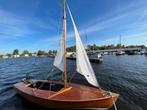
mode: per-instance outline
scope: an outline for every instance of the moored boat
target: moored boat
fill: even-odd
[[[93,53],[87,53],[89,60],[91,63],[102,63],[103,62],[103,58],[101,54]],[[72,55],[67,56],[67,59],[72,60],[76,60],[76,55],[72,54]]]
[[[88,53],[88,57],[91,63],[92,62],[97,63],[101,63],[103,60],[103,58],[101,54],[99,53]]]
[[[144,53],[146,56],[147,54],[147,47]]]
[[[137,52],[135,51],[130,51],[129,50],[128,55],[137,55]]]
[[[122,51],[118,51],[117,53],[116,51],[116,56],[124,55],[126,53]]]

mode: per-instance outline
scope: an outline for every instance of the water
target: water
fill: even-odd
[[[119,99],[117,103],[118,110],[147,110],[147,56],[140,55],[130,56],[126,56],[104,56],[104,62],[101,64],[92,64],[98,80],[101,86],[106,89],[119,93],[120,95]],[[45,108],[43,108],[33,104],[23,99],[18,95],[15,92],[12,85],[18,82],[23,78],[24,78],[27,73],[31,73],[31,75],[37,79],[45,79],[53,65],[52,66],[53,60],[53,58],[46,57],[42,57],[40,58],[28,58],[8,59],[0,60],[0,110],[33,110],[31,109],[38,110],[48,110]],[[78,74],[77,73],[72,81],[84,84],[87,84],[84,78]],[[54,74],[49,73],[49,79],[54,80],[58,80],[62,78],[61,74],[58,71]],[[75,61],[68,61],[68,72],[72,74],[75,69]],[[67,75],[70,76],[72,75]]]

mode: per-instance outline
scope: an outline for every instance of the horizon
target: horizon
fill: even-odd
[[[119,43],[120,35],[122,40],[122,45],[143,45],[147,46],[147,6],[146,8],[147,1],[145,0],[137,1],[139,0],[122,0],[124,1],[116,0],[110,0],[112,1],[106,0],[101,1],[93,0],[94,1],[88,0],[82,2],[82,0],[76,0],[72,1],[68,0],[67,1],[72,13],[79,31],[83,43],[88,45],[92,44],[101,45],[109,45],[113,44],[115,45]],[[62,30],[62,13],[61,0],[12,0],[2,1],[0,3],[0,20],[1,18],[0,25],[0,54],[4,54],[12,52],[15,49],[19,49],[21,52],[26,49],[32,52],[39,50],[46,50],[44,51],[53,50],[57,50]],[[75,41],[73,27],[71,21],[69,17],[69,13],[67,11],[67,47],[75,45]]]

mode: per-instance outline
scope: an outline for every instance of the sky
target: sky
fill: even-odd
[[[118,44],[121,35],[121,43],[125,45],[140,45],[142,44],[147,46],[147,0],[66,0],[71,10],[73,16],[81,37],[82,41],[85,45],[94,44],[99,45]],[[19,49],[21,52],[26,49],[32,52],[34,52],[40,49],[46,51],[50,50],[57,49],[59,45],[59,41],[62,34],[62,4],[61,0],[0,0],[0,54],[11,53],[15,49]],[[73,28],[68,11],[67,14],[67,47],[75,45],[75,40]]]

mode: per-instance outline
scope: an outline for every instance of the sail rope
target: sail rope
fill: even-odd
[[[46,79],[47,81],[50,75],[50,73],[51,73],[56,69],[52,68],[49,72],[48,76],[47,77]],[[36,89],[39,89],[43,86],[45,82],[40,83],[42,84]]]
[[[69,80],[69,84],[70,83],[72,79],[73,79],[76,74],[76,72],[73,72]]]
[[[113,99],[112,93],[110,91],[109,94],[111,97],[113,103],[114,109],[114,110],[118,110],[115,102]]]
[[[69,78],[69,82],[68,80],[69,84],[71,81],[75,76],[77,72],[76,73],[75,68],[72,68],[71,72],[71,76]],[[74,63],[73,60],[71,64],[75,66],[75,62]]]

